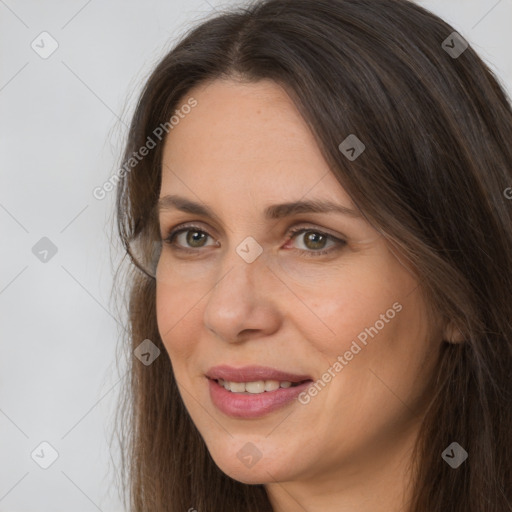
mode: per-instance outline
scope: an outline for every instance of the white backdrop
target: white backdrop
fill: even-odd
[[[112,465],[118,454],[109,452],[112,415],[120,385],[116,359],[118,329],[110,297],[112,278],[109,237],[114,191],[101,201],[91,195],[116,169],[127,124],[144,78],[173,42],[189,26],[223,4],[214,0],[45,0],[0,0],[0,224],[1,230],[0,255],[0,512],[110,512],[123,510],[113,480]],[[417,2],[439,15],[454,26],[494,69],[511,95],[512,91],[512,30],[512,0],[433,0]]]

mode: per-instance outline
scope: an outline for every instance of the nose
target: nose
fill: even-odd
[[[250,264],[246,262],[233,250],[231,255],[224,262],[223,269],[216,284],[207,296],[207,301],[204,313],[204,325],[218,337],[227,342],[234,343],[250,339],[269,336],[279,329],[281,318],[276,297],[272,292],[279,282],[266,265],[262,255]]]

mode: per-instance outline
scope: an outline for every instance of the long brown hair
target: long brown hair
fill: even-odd
[[[160,62],[145,84],[133,117],[123,158],[127,162],[188,97],[191,88],[210,79],[225,78],[253,82],[270,78],[285,88],[312,131],[334,175],[369,221],[408,259],[433,311],[446,322],[451,321],[463,335],[464,343],[443,343],[432,381],[433,392],[415,449],[411,511],[503,512],[512,510],[512,194],[512,107],[496,77],[470,46],[458,55],[448,49],[464,47],[452,27],[425,9],[405,0],[261,0],[214,15],[189,31]],[[129,359],[129,379],[119,407],[119,429],[123,451],[122,481],[129,490],[130,511],[264,512],[272,510],[264,485],[247,485],[231,479],[216,466],[182,402],[157,327],[155,308],[155,280],[140,259],[155,257],[149,251],[158,231],[153,211],[160,192],[163,138],[154,149],[131,165],[118,184],[116,208],[118,233],[130,259],[125,279],[130,327],[125,346]],[[147,338],[163,352],[150,366],[143,365],[131,352]],[[350,162],[338,147],[349,134],[355,134],[367,147],[358,158]],[[455,470],[440,455],[455,440],[470,454],[467,460]],[[139,242],[139,257],[132,252]]]

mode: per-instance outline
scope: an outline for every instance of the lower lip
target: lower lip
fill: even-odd
[[[210,396],[215,406],[222,412],[230,416],[240,418],[257,418],[270,413],[287,405],[296,399],[300,393],[304,391],[313,381],[307,381],[295,386],[287,388],[280,388],[273,391],[254,394],[246,394],[230,392],[213,379],[209,379],[209,386]]]

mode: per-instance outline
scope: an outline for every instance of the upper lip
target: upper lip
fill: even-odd
[[[294,374],[282,371],[269,367],[252,365],[238,368],[225,365],[219,365],[211,368],[207,371],[206,376],[211,379],[216,380],[221,379],[233,382],[252,382],[262,380],[267,380],[288,381],[295,383],[313,379],[307,375]]]

